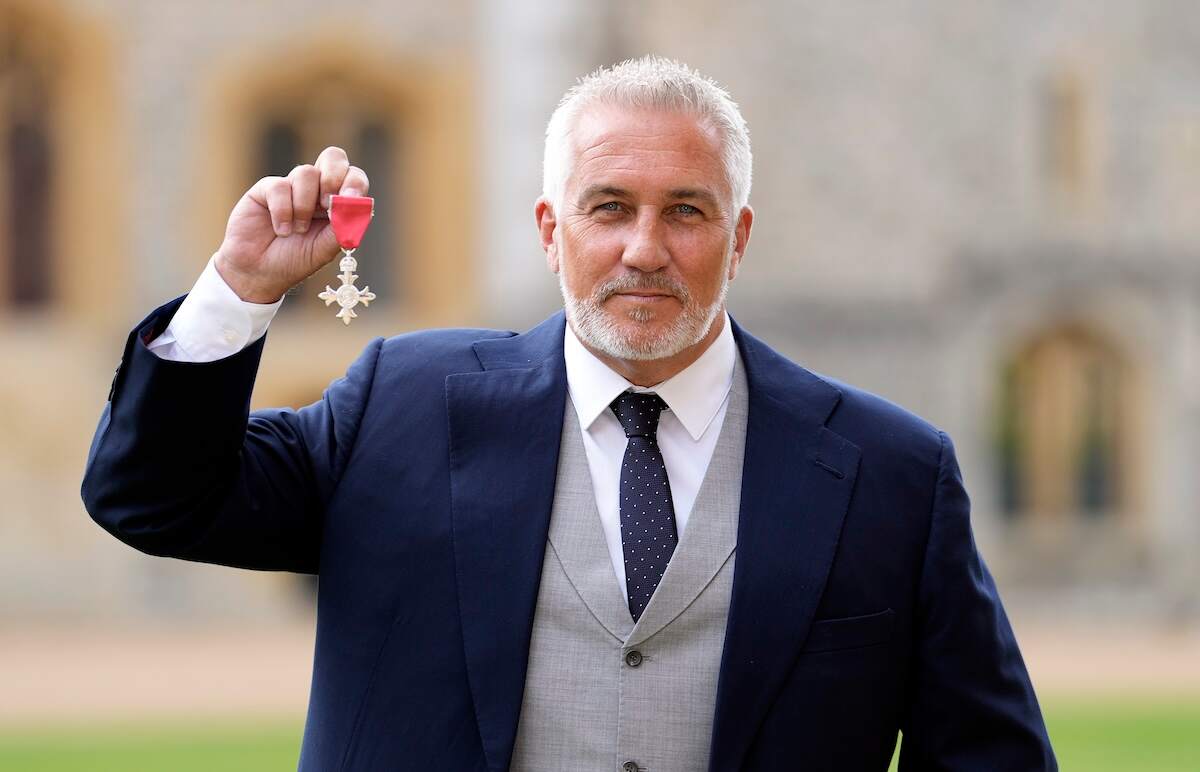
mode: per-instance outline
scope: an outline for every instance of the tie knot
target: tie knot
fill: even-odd
[[[623,428],[627,437],[643,436],[652,438],[655,436],[661,413],[667,406],[664,400],[655,393],[624,392],[613,401],[610,406]]]

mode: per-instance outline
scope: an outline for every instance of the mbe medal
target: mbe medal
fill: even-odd
[[[335,290],[328,285],[318,296],[328,306],[335,302],[339,303],[340,309],[336,316],[342,319],[347,326],[357,315],[353,309],[359,302],[365,307],[377,297],[365,286],[360,290],[355,286],[357,262],[353,255],[373,217],[373,198],[367,197],[332,195],[328,213],[331,226],[342,251],[339,267],[342,285]]]

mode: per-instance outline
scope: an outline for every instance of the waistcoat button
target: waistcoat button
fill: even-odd
[[[643,662],[643,656],[639,650],[631,650],[625,654],[625,663],[631,667],[637,667]]]
[[[638,772],[638,766],[636,762],[631,760],[623,763],[622,768],[623,772]]]

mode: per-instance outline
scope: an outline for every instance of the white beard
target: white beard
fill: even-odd
[[[729,286],[728,271],[733,249],[731,244],[722,265],[720,288],[712,303],[706,306],[698,304],[684,285],[659,274],[627,274],[600,285],[590,297],[580,298],[573,296],[567,288],[563,269],[558,274],[567,319],[577,336],[583,343],[616,359],[632,361],[648,361],[668,358],[703,340],[724,305]],[[682,310],[666,328],[653,334],[626,331],[630,322],[640,326],[654,320],[656,312],[650,309],[636,308],[627,311],[621,320],[615,313],[604,308],[604,302],[616,292],[626,292],[638,289],[652,289],[670,292],[682,305]]]

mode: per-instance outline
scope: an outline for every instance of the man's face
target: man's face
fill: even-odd
[[[571,134],[573,161],[557,213],[545,199],[538,201],[537,214],[550,269],[558,274],[569,321],[583,342],[618,359],[641,360],[663,359],[701,341],[722,309],[728,281],[735,276],[749,234],[751,211],[731,212],[731,193],[722,162],[718,132],[687,114],[603,106],[583,113]]]

